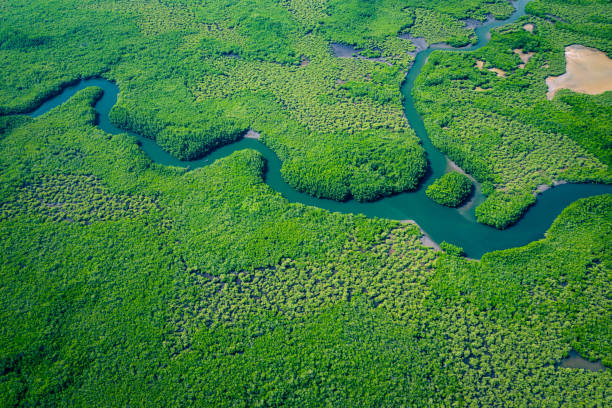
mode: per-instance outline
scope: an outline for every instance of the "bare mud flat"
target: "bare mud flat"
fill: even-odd
[[[261,136],[260,133],[256,132],[252,130],[249,130],[244,136],[244,138],[251,139],[260,139]]]
[[[355,47],[348,45],[336,43],[331,43],[332,51],[335,57],[342,58],[353,58],[358,55],[358,51]]]
[[[506,77],[506,72],[498,68],[488,68],[488,71],[496,73],[498,77]],[[485,61],[477,60],[476,62],[476,66],[479,70],[483,70],[484,69]]]
[[[482,21],[470,18],[459,20],[465,24],[464,28],[467,29],[474,29],[479,27],[487,23],[490,23],[495,20],[494,16],[490,13],[489,13],[484,21]]]
[[[553,180],[551,185],[545,184],[541,184],[536,187],[536,192],[535,190],[534,195],[544,192],[550,189],[550,188],[565,184],[567,184],[567,181],[563,180]]]
[[[383,57],[379,57],[373,58],[362,56],[360,53],[362,49],[355,48],[354,46],[344,44],[336,43],[330,43],[332,52],[335,57],[342,58],[364,59],[366,60],[380,62],[384,63],[388,65],[393,65]]]
[[[410,34],[404,33],[405,34],[400,34],[399,37],[400,38],[411,41],[415,47],[415,51],[411,52],[408,53],[413,56],[414,56],[418,53],[428,48],[428,44],[425,38],[421,37],[414,37]]]
[[[422,234],[420,238],[421,245],[428,248],[431,248],[437,251],[441,251],[441,248],[438,243],[437,243],[431,239],[431,237],[413,220],[408,219],[404,220],[401,220],[400,223],[403,224],[412,224],[417,226],[420,230]]]
[[[519,65],[519,68],[523,69],[529,61],[534,54],[534,52],[529,52],[525,53],[522,49],[514,49],[513,52],[518,55],[521,60],[523,63]]]
[[[580,45],[572,45],[565,48],[566,66],[566,73],[557,77],[550,77],[546,78],[546,83],[548,87],[547,98],[551,101],[559,89],[569,89],[576,92],[592,95],[600,94],[607,91],[612,91],[612,60],[604,53],[598,50]]]
[[[489,68],[488,71],[495,72],[498,77],[502,77],[504,78],[507,76],[506,72],[498,68]]]

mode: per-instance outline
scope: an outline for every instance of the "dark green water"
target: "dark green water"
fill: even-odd
[[[447,160],[431,143],[422,121],[413,104],[412,93],[414,82],[432,51],[450,48],[443,45],[435,45],[419,53],[402,86],[405,112],[410,125],[421,139],[430,163],[430,172],[418,191],[399,194],[369,203],[360,203],[355,201],[341,202],[316,198],[296,191],[283,180],[280,174],[281,163],[275,153],[257,140],[246,139],[218,149],[201,159],[193,161],[180,161],[164,151],[152,140],[136,135],[144,151],[153,161],[166,165],[189,167],[193,169],[207,165],[238,150],[249,148],[259,151],[267,161],[266,183],[290,201],[318,207],[334,212],[351,213],[360,213],[370,217],[378,217],[399,220],[413,220],[436,242],[446,241],[463,247],[470,258],[479,258],[486,252],[520,246],[541,238],[554,220],[566,206],[580,198],[612,192],[612,186],[593,184],[566,184],[553,188],[538,196],[537,202],[517,224],[502,231],[475,222],[474,207],[484,199],[478,190],[473,201],[468,205],[458,209],[452,209],[437,204],[425,196],[424,192],[427,186],[446,172]],[[88,79],[67,88],[59,95],[47,101],[30,115],[36,117],[65,102],[78,91],[90,86],[98,86],[104,90],[103,96],[94,107],[99,115],[99,128],[111,134],[126,133],[111,124],[108,117],[110,110],[116,103],[119,90],[115,83],[102,79]],[[515,3],[517,11],[507,20],[489,22],[475,30],[479,41],[471,46],[462,48],[461,51],[471,51],[486,45],[489,31],[496,27],[515,21],[525,13],[524,9],[529,0],[521,0]]]
[[[603,371],[607,370],[607,369],[600,360],[593,362],[588,360],[583,357],[574,349],[572,349],[567,357],[562,360],[557,366],[558,367],[580,369],[591,371]]]

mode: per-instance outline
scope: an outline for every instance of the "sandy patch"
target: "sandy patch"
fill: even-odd
[[[453,161],[450,158],[446,157],[446,167],[445,172],[457,171],[458,172],[469,177],[472,177],[466,172],[458,165]]]
[[[569,89],[575,92],[588,94],[591,95],[600,94],[607,91],[612,91],[612,60],[604,53],[598,50],[580,45],[572,45],[565,48],[566,66],[566,73],[557,77],[550,77],[546,78],[546,83],[548,87],[547,97],[550,101],[559,89]]]
[[[421,241],[421,245],[425,247],[431,248],[437,251],[441,251],[441,247],[426,234],[424,232],[423,235],[420,240]]]
[[[439,245],[429,237],[419,225],[413,220],[400,220],[401,225],[402,224],[413,224],[417,226],[423,235],[420,237],[421,245],[425,247],[432,248],[437,251],[441,251],[441,249]]]
[[[567,181],[563,180],[553,180],[551,185],[545,184],[541,184],[536,186],[536,190],[533,195],[536,195],[540,193],[542,193],[552,188],[560,185],[567,184]]]
[[[531,33],[533,33],[534,28],[535,28],[534,24],[530,23],[523,25],[523,29]]]
[[[400,38],[411,41],[415,47],[415,51],[408,52],[409,55],[415,56],[417,53],[422,51],[428,48],[428,44],[425,38],[419,37],[414,37],[409,34],[405,33],[404,34],[400,34],[399,37]]]
[[[486,92],[490,90],[491,88],[484,89],[479,86],[478,86],[473,90],[476,92]]]
[[[506,72],[498,68],[489,68],[488,70],[497,74],[498,77],[506,77]]]
[[[524,53],[522,49],[514,49],[513,52],[519,56],[519,57],[523,62],[523,63],[519,65],[519,68],[523,69],[529,61],[534,54],[534,52],[532,52]]]
[[[488,71],[494,72],[496,73],[498,77],[506,77],[506,72],[498,68],[489,68]],[[483,70],[484,68],[485,62],[480,60],[477,60],[476,62],[476,66],[479,70]]]
[[[256,132],[252,130],[250,130],[245,134],[244,138],[251,139],[260,139],[261,136],[260,133]]]

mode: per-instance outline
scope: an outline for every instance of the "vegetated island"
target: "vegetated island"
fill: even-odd
[[[581,2],[580,13],[568,3],[558,0],[546,5],[540,1],[527,3],[528,16],[513,24],[499,28],[491,33],[491,41],[484,47],[469,53],[433,52],[414,87],[415,105],[421,114],[433,144],[480,182],[488,197],[476,210],[477,221],[503,229],[516,222],[529,207],[534,204],[543,184],[551,186],[564,182],[576,183],[589,182],[611,183],[612,179],[612,157],[610,128],[612,115],[610,92],[603,92],[610,77],[603,74],[612,51],[612,40],[597,16],[601,13],[597,2]],[[587,54],[601,62],[582,72],[581,81],[597,80],[597,96],[561,90],[552,101],[546,82],[566,72],[566,46],[580,43],[591,50]],[[571,52],[567,65],[568,73],[574,72],[573,61],[578,54]],[[550,19],[551,9],[557,18]]]
[[[547,98],[552,99],[559,89],[569,89],[575,92],[595,95],[603,93],[607,91],[612,91],[612,60],[604,53],[598,50],[580,45],[572,45],[565,48],[566,71],[563,75],[556,77],[550,77],[546,78],[546,83],[548,87]]]
[[[451,207],[457,207],[463,204],[470,195],[473,187],[472,181],[465,175],[455,171],[447,173],[437,180],[427,188],[426,193],[428,197],[440,204]]]

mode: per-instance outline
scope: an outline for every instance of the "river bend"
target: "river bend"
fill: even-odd
[[[159,164],[195,168],[207,165],[238,150],[249,148],[259,151],[267,161],[266,183],[289,201],[317,207],[334,212],[363,214],[367,216],[399,220],[414,220],[434,242],[446,241],[463,247],[467,255],[473,258],[479,258],[486,252],[520,246],[542,238],[554,220],[566,206],[580,198],[612,192],[612,186],[597,184],[567,184],[558,186],[538,195],[537,201],[516,224],[504,230],[500,230],[475,222],[474,207],[484,200],[478,189],[469,203],[457,209],[441,206],[426,197],[425,188],[447,171],[448,161],[431,143],[421,117],[415,109],[412,94],[414,83],[431,53],[436,50],[471,51],[482,47],[488,43],[491,29],[513,22],[525,14],[525,5],[531,0],[520,0],[514,3],[516,10],[508,20],[490,21],[476,28],[478,43],[459,49],[454,49],[443,44],[433,45],[418,53],[401,89],[404,101],[404,109],[410,126],[421,140],[427,154],[430,170],[418,191],[401,193],[372,202],[362,203],[353,200],[344,202],[316,198],[295,190],[282,179],[280,169],[282,164],[275,153],[257,140],[245,139],[218,149],[201,159],[193,161],[180,161],[161,149],[153,140],[128,132],[137,137],[142,148],[151,159]],[[62,93],[44,103],[29,115],[36,117],[65,102],[78,91],[90,86],[102,87],[104,94],[95,106],[98,116],[98,127],[111,134],[127,133],[112,125],[109,120],[109,112],[116,103],[119,90],[116,84],[102,78],[93,78],[65,88]]]

